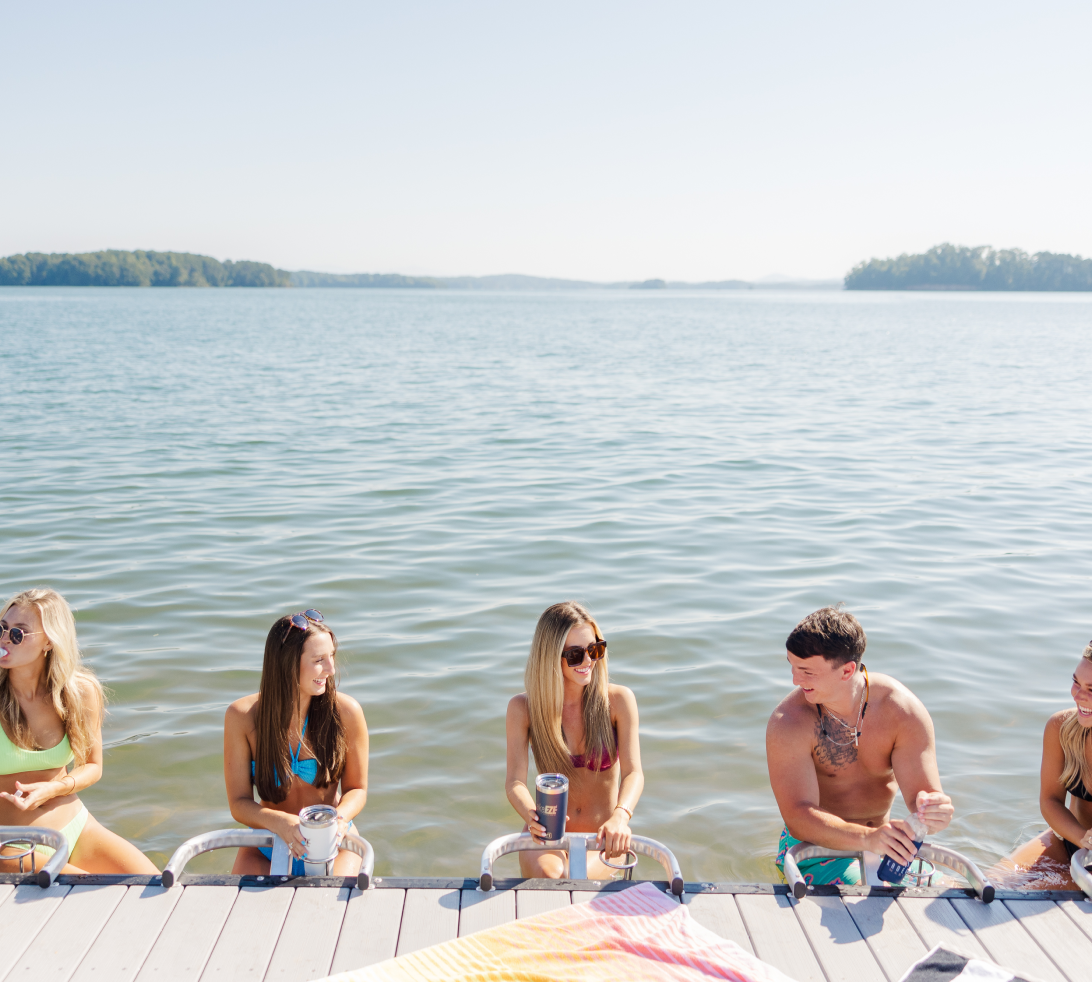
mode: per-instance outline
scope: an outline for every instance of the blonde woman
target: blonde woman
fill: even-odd
[[[1032,873],[1049,870],[1056,872],[1060,864],[1068,881],[1070,859],[1079,848],[1092,848],[1092,707],[1092,642],[1084,650],[1072,678],[1071,694],[1076,708],[1059,711],[1049,718],[1044,733],[1041,772],[1040,809],[1050,827],[1046,832],[1017,849],[1003,865]],[[1038,883],[1032,882],[1029,888],[1076,888],[1070,879],[1066,886],[1058,886],[1055,877],[1044,877]],[[1070,797],[1070,806],[1066,805],[1067,793]]]
[[[157,869],[135,846],[103,827],[89,813],[77,793],[98,782],[102,775],[102,743],[103,689],[93,673],[81,664],[73,615],[63,596],[48,588],[23,591],[6,602],[0,615],[0,825],[40,826],[58,830],[68,839],[70,858],[64,873],[155,874]],[[18,871],[17,863],[0,858],[0,872]],[[54,851],[38,846],[39,859],[46,861]]]
[[[624,855],[631,841],[630,821],[644,785],[639,746],[637,705],[631,689],[609,683],[607,645],[593,616],[579,603],[570,601],[549,606],[538,621],[525,671],[525,691],[511,699],[507,713],[507,797],[532,834],[539,839],[546,833],[535,809],[535,798],[528,786],[528,750],[530,746],[539,773],[564,773],[569,779],[567,832],[597,832],[597,845],[609,858]],[[561,878],[567,875],[565,852],[520,852],[521,872],[526,877]],[[588,877],[595,879],[608,879],[612,872],[588,851]]]

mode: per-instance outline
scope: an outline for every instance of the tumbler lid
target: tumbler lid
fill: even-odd
[[[568,789],[569,783],[568,779],[565,775],[557,773],[545,773],[537,776],[536,781],[536,787],[545,791],[564,791]]]
[[[299,812],[300,823],[306,827],[315,828],[325,827],[337,822],[337,810],[332,805],[318,804],[306,807]]]

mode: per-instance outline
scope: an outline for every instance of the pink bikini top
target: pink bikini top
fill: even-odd
[[[616,752],[612,755],[609,749],[604,749],[600,759],[586,758],[584,754],[570,755],[572,766],[578,769],[585,768],[595,772],[602,772],[611,768],[617,758]],[[617,728],[613,727],[615,749],[617,747]]]

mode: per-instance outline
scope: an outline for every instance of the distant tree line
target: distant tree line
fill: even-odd
[[[448,284],[439,279],[427,277],[416,277],[399,274],[336,274],[307,271],[290,272],[291,285],[303,288],[328,287],[367,288],[442,288]]]
[[[1018,249],[995,250],[987,246],[973,247],[957,246],[946,243],[934,247],[923,254],[903,254],[896,258],[876,259],[858,264],[845,277],[845,288],[853,290],[931,290],[958,289],[994,291],[1092,291],[1092,260],[1077,256],[1044,252],[1030,254]]]
[[[285,287],[290,285],[289,274],[268,264],[248,261],[219,261],[211,257],[185,253],[142,251],[107,250],[81,254],[53,254],[31,253],[0,258],[0,286],[119,286],[142,287]]]

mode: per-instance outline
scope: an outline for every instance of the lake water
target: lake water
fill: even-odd
[[[769,881],[780,819],[766,778],[764,724],[790,685],[782,641],[800,617],[827,602],[846,601],[869,632],[868,667],[898,676],[921,696],[936,722],[940,769],[958,816],[941,841],[990,863],[1036,824],[1040,736],[1047,714],[1068,704],[1069,673],[1092,632],[1092,429],[1092,297],[1068,295],[594,292],[526,295],[412,291],[0,289],[2,436],[0,592],[50,583],[73,603],[87,660],[112,691],[104,779],[83,796],[94,814],[162,864],[183,838],[230,823],[222,781],[222,716],[228,702],[257,688],[265,634],[276,615],[317,606],[340,637],[342,687],[362,702],[372,735],[370,802],[358,823],[376,849],[379,874],[475,876],[484,843],[520,826],[504,795],[504,708],[521,686],[526,651],[539,612],[561,598],[587,602],[609,638],[612,676],[637,694],[646,783],[633,828],[674,848],[687,879]],[[194,869],[227,870],[230,852],[203,858]]]

